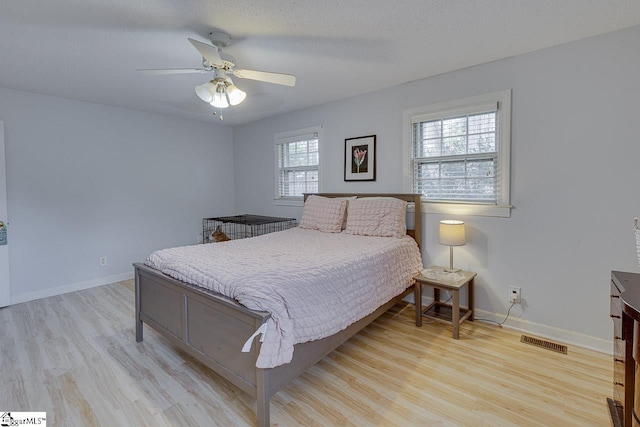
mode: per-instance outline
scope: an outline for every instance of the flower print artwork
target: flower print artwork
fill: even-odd
[[[367,160],[367,145],[362,145],[364,146],[359,146],[353,147],[353,158],[352,173],[368,173]]]
[[[376,181],[376,135],[369,135],[358,137],[345,139],[344,166],[344,181]]]

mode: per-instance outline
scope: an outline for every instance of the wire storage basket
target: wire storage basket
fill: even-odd
[[[249,214],[242,215],[208,218],[203,218],[202,222],[203,232],[203,243],[219,242],[226,240],[232,240],[253,237],[278,231],[282,231],[296,226],[297,222],[295,218],[287,218],[264,216]]]
[[[636,217],[635,219],[634,217],[634,232],[635,236],[637,253],[639,265],[640,265],[640,228],[638,224],[639,220],[640,219]]]

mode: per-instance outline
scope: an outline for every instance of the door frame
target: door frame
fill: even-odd
[[[5,148],[4,127],[4,122],[0,120],[0,221],[3,221],[8,230],[7,203],[6,170]],[[8,306],[11,302],[11,295],[9,267],[9,251],[8,244],[0,246],[0,307]]]

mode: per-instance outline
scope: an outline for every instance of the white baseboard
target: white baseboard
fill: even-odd
[[[613,345],[612,341],[599,338],[576,332],[551,326],[541,324],[510,316],[503,326],[512,329],[532,334],[538,337],[545,338],[564,344],[568,344],[608,354],[612,354],[613,350]],[[503,321],[505,317],[506,313],[493,313],[486,311],[476,309],[474,317],[491,320],[499,323]]]
[[[538,337],[544,338],[564,344],[569,344],[607,354],[613,354],[613,345],[612,341],[599,338],[564,329],[537,323],[511,316],[510,316],[502,327],[529,333]],[[499,323],[504,320],[506,313],[493,313],[488,311],[476,309],[474,315],[475,319],[485,319]],[[432,302],[432,298],[423,297],[423,306],[427,306]],[[412,303],[414,302],[414,295],[412,293],[406,296],[405,300]]]
[[[67,293],[91,288],[104,285],[132,279],[135,276],[133,272],[124,273],[100,278],[87,281],[74,283],[53,288],[49,288],[41,290],[14,295],[11,295],[10,301],[10,305],[17,304]]]

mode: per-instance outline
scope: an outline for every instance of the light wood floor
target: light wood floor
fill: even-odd
[[[412,305],[395,307],[271,398],[272,424],[280,426],[570,426],[609,426],[606,398],[612,390],[611,356],[572,347],[567,356],[520,343],[518,333],[479,322],[463,325],[460,340],[452,340],[449,327],[426,322],[421,329],[414,326]],[[134,338],[133,283],[129,281],[12,306],[0,310],[0,411],[46,411],[50,426],[249,426],[255,424],[254,400],[168,344],[166,340],[145,326],[145,342],[137,344]]]

